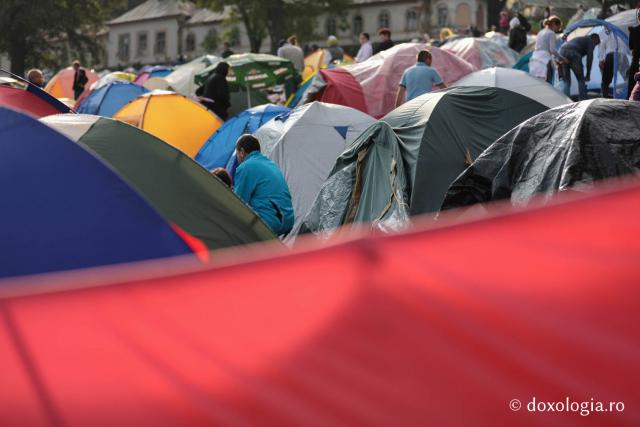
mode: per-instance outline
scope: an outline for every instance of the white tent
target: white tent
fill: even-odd
[[[163,78],[171,89],[186,96],[194,96],[197,88],[194,82],[195,75],[210,65],[219,61],[221,59],[216,56],[212,55],[204,55],[178,67],[170,74]]]
[[[538,79],[523,71],[515,69],[493,67],[472,73],[464,77],[454,84],[454,86],[478,86],[497,87],[515,92],[534,100],[550,108],[553,108],[573,101],[544,80]]]
[[[365,130],[376,121],[371,116],[349,107],[318,102],[313,102],[294,109],[285,120],[277,118],[262,126],[255,134],[261,144],[261,152],[272,159],[282,171],[288,184],[292,197],[295,216],[294,230],[297,230],[313,203],[322,185],[327,178],[338,156]]]

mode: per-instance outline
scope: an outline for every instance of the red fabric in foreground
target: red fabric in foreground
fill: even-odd
[[[0,426],[64,425],[68,426],[283,425],[423,425],[496,426],[527,425],[639,425],[640,421],[640,330],[638,326],[640,287],[640,185],[561,204],[461,225],[391,237],[376,237],[247,264],[108,286],[8,297],[9,283],[0,284],[0,352]],[[538,401],[621,401],[626,409],[617,414],[526,413],[526,405],[535,396]],[[515,413],[507,405],[518,398],[524,407]]]
[[[362,88],[351,73],[342,68],[334,68],[332,69],[323,69],[319,71],[327,85],[322,92],[319,101],[346,106],[356,109],[368,114],[368,110]]]
[[[50,115],[62,113],[57,108],[32,93],[20,88],[0,85],[0,106],[8,107],[19,111],[28,113],[38,118]]]

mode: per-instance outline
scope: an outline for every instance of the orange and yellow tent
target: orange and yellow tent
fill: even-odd
[[[318,71],[323,68],[327,68],[325,62],[326,49],[319,49],[318,50],[306,56],[304,61],[303,80],[305,80]],[[341,60],[341,65],[349,64],[355,62],[353,57],[345,53],[342,62]]]
[[[182,151],[193,158],[211,135],[222,125],[223,121],[200,104],[182,95],[173,92],[156,90],[140,96],[124,106],[115,114],[113,118],[129,123],[150,133]]]

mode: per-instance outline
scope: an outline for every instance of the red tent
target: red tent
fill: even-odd
[[[122,280],[123,269],[100,270],[77,276],[55,276],[0,284],[0,367],[0,426],[278,425],[457,425],[472,426],[543,425],[638,425],[640,421],[640,329],[637,324],[640,311],[640,221],[640,183],[630,187],[582,196],[566,195],[561,203],[466,223],[388,237],[374,237],[239,265],[181,273],[161,264],[162,279]]]
[[[12,86],[0,85],[0,105],[31,114],[38,118],[50,115],[70,112],[69,108],[45,92],[39,89],[31,87],[29,90]]]
[[[342,68],[334,68],[332,69],[321,69],[319,72],[326,83],[326,86],[322,92],[318,100],[323,102],[336,104],[350,107],[368,114],[368,112],[362,88],[351,73]]]

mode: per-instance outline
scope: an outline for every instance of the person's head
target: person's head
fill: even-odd
[[[448,38],[454,35],[453,31],[449,28],[445,28],[447,27],[443,28],[442,28],[440,32],[440,39],[441,41],[445,41]]]
[[[215,73],[223,76],[227,76],[229,71],[230,67],[228,63],[224,61],[222,61],[216,66]]]
[[[74,70],[78,70],[80,67],[80,62],[78,60],[74,60],[72,63],[72,68],[73,66]]]
[[[228,41],[224,41],[223,44],[223,46],[224,50],[228,50],[230,47],[230,45]]]
[[[245,160],[246,156],[253,152],[260,152],[260,144],[257,138],[250,134],[244,134],[239,137],[236,143],[236,154],[238,163],[242,163]]]
[[[520,26],[520,20],[516,17],[515,17],[511,19],[509,23],[509,27],[512,31]]]
[[[225,168],[219,167],[212,170],[211,173],[218,178],[225,184],[230,188],[232,187],[232,179],[228,172]]]
[[[504,10],[500,12],[500,15],[503,17],[507,17],[508,15],[507,11]]]
[[[391,39],[391,31],[387,28],[381,28],[378,32],[379,39],[383,42],[388,41]]]
[[[584,6],[582,4],[578,4],[578,9],[582,11],[584,11]]]
[[[600,38],[598,34],[591,34],[591,36],[590,37],[594,45],[598,45],[600,42]]]
[[[39,87],[45,86],[44,85],[44,77],[42,71],[38,69],[32,69],[27,72],[27,80],[31,83]]]
[[[420,63],[424,63],[427,65],[431,65],[432,61],[432,57],[431,52],[425,49],[425,50],[420,51],[417,55],[417,62]]]
[[[320,47],[316,44],[312,44],[311,47],[310,46],[312,52],[316,52],[319,48]]]
[[[296,35],[292,35],[287,39],[288,43],[295,46],[296,44],[297,46],[297,37]]]
[[[359,40],[360,44],[364,44],[370,41],[370,37],[369,33],[363,32],[359,34]]]
[[[327,45],[330,47],[339,45],[338,44],[338,40],[336,36],[332,35],[330,35],[327,39]]]
[[[552,31],[557,33],[561,28],[562,26],[562,22],[560,18],[554,15],[547,18],[544,22],[544,26],[551,30]]]

